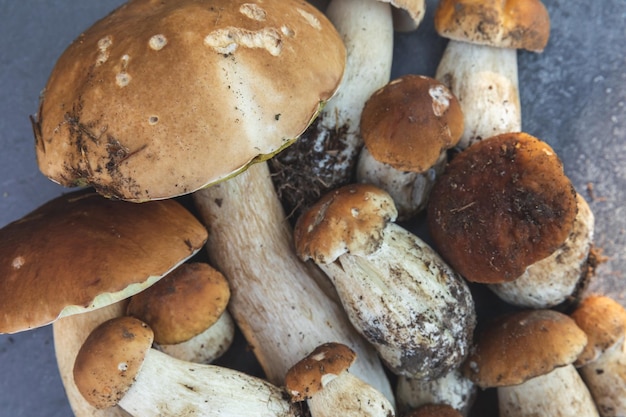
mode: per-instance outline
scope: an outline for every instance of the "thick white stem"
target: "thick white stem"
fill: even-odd
[[[626,416],[626,345],[623,340],[601,354],[599,358],[592,362],[578,369],[579,370],[595,401],[601,416],[605,417]]]
[[[581,281],[586,279],[585,268],[593,240],[594,230],[594,216],[590,208],[582,196],[577,194],[578,211],[570,234],[562,246],[551,255],[529,266],[525,272],[518,278],[507,283],[489,285],[490,289],[500,298],[509,303],[518,306],[532,308],[548,308],[553,307],[565,301],[570,297],[574,296],[581,285]]]
[[[320,345],[329,342],[343,343],[356,351],[359,359],[352,369],[353,373],[380,391],[393,402],[392,391],[376,353],[358,334],[351,325],[341,307],[327,296],[316,283],[315,275],[322,274],[313,264],[301,262],[294,253],[292,232],[273,188],[267,164],[261,163],[251,167],[245,172],[227,181],[195,193],[194,197],[199,214],[209,229],[207,248],[212,264],[226,276],[230,283],[232,292],[229,310],[253,349],[270,382],[281,385],[287,370]]]
[[[519,385],[498,388],[498,398],[500,417],[530,417],[534,416],[557,417],[595,417],[599,416],[598,412],[590,393],[573,364],[554,369],[547,374],[533,378]]]
[[[380,247],[371,254],[349,252],[341,255],[333,262],[320,265],[334,283],[346,311],[352,323],[366,339],[375,346],[381,357],[396,374],[425,379],[436,378],[459,366],[469,351],[476,319],[473,301],[469,289],[465,283],[439,256],[435,251],[414,235],[394,223],[390,223],[383,229]]]
[[[52,326],[57,364],[67,397],[75,417],[131,417],[128,413],[119,407],[113,407],[101,410],[94,407],[85,400],[78,390],[74,381],[73,373],[74,363],[78,352],[88,335],[100,324],[112,318],[122,316],[125,312],[126,301],[121,301],[102,308],[80,314],[63,317],[54,322]]]
[[[283,390],[263,380],[227,368],[211,365],[194,364],[179,360],[154,349],[149,349],[139,372],[133,384],[119,402],[119,406],[134,416],[141,417],[255,417],[300,417],[299,413],[285,398]]]
[[[516,132],[521,131],[521,106],[519,96],[517,57],[517,50],[507,48],[497,48],[458,41],[449,40],[436,72],[436,78],[450,89],[459,101],[464,114],[465,130],[457,146],[462,149],[466,148],[476,142],[501,133]]]
[[[235,325],[232,318],[229,313],[225,310],[214,324],[203,332],[186,341],[177,344],[161,345],[155,345],[155,348],[178,359],[190,362],[199,363],[211,363],[224,354],[231,344],[234,338],[235,330]]]

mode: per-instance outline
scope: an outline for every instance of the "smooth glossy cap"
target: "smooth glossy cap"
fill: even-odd
[[[153,343],[153,332],[146,324],[135,318],[125,316],[108,320],[100,325],[90,333],[77,355],[73,371],[74,380],[79,391],[90,404],[99,409],[115,406],[132,385],[143,363],[146,353]]]
[[[332,96],[341,80],[345,63],[345,49],[339,35],[323,14],[303,0],[181,0],[177,1],[133,0],[122,6],[92,26],[70,45],[58,60],[42,95],[38,116],[34,126],[38,164],[44,175],[66,186],[92,184],[101,194],[134,201],[169,198],[191,192],[244,171],[251,162],[266,159],[290,144],[306,129],[322,104]]]
[[[541,309],[542,310],[526,310],[510,314],[497,319],[487,325],[477,338],[475,349],[468,357],[463,365],[463,372],[471,380],[482,388],[516,385],[534,377],[546,374],[558,367],[573,363],[584,348],[588,340],[585,334],[570,317],[557,311]]]
[[[574,364],[577,366],[582,366],[595,360],[603,353],[617,343],[623,343],[626,336],[626,311],[622,305],[609,297],[600,295],[591,295],[584,299],[576,309],[571,313],[571,317],[575,320],[577,324],[586,334],[588,338],[588,343],[585,349]]]
[[[155,342],[162,345],[182,343],[201,333],[213,325],[225,311],[230,297],[230,291],[227,280],[221,273],[205,263],[184,263],[154,285],[131,298],[127,307],[127,313],[147,323],[154,332]]]
[[[455,40],[492,46],[496,47],[525,49],[536,52],[542,52],[548,42],[550,31],[550,21],[548,11],[540,0],[441,0],[435,12],[435,28],[441,36]]]
[[[105,306],[129,297],[151,285],[199,250],[207,240],[207,231],[195,217],[176,201],[170,200],[138,204],[109,200],[92,191],[87,190],[67,194],[50,201],[24,217],[0,229],[0,333],[12,333],[46,325],[61,316],[79,313]]]
[[[365,104],[361,118],[360,131],[367,149],[376,160],[390,165],[397,170],[421,173],[426,171],[436,163],[443,152],[457,144],[464,130],[464,122],[461,107],[457,99],[448,88],[433,78],[416,75],[406,75],[392,81],[374,93]]]
[[[428,226],[436,247],[444,259],[470,282],[497,283],[510,281],[519,277],[529,265],[547,257],[563,244],[572,229],[577,211],[577,201],[575,189],[564,173],[562,163],[552,148],[546,143],[525,133],[506,133],[479,142],[460,153],[449,163],[445,171],[437,180],[431,192],[428,210]]]
[[[315,263],[326,264],[332,262],[345,252],[370,253],[376,250],[382,242],[382,231],[388,222],[396,220],[397,211],[390,195],[381,189],[370,184],[351,184],[340,188],[326,194],[306,212],[302,214],[296,223],[294,230],[294,238],[297,255],[304,260],[312,259]]]
[[[356,359],[356,353],[347,346],[339,343],[327,343],[319,346],[305,358],[289,369],[285,377],[285,387],[294,402],[303,401],[311,397],[322,389],[329,382],[343,372],[347,370]]]

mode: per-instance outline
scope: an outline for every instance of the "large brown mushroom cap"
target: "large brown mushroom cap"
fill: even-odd
[[[253,161],[266,159],[291,143],[308,125],[319,110],[319,106],[333,95],[342,77],[345,60],[343,42],[329,21],[314,7],[301,0],[232,1],[228,0],[185,0],[170,2],[135,0],[122,6],[84,32],[59,58],[42,95],[38,119],[35,123],[37,157],[40,169],[46,176],[66,186],[92,184],[102,194],[135,201],[166,198],[191,192],[242,171]]]
[[[557,311],[541,309],[542,310],[526,310],[510,314],[494,320],[478,336],[475,349],[463,364],[463,371],[466,376],[482,388],[507,386],[520,384],[531,378],[546,374],[556,368],[573,363],[584,348],[588,340],[585,334],[570,317]]]
[[[404,417],[462,417],[462,414],[449,405],[445,404],[427,404],[419,407],[415,409],[404,415]]]
[[[361,118],[360,131],[367,149],[376,160],[390,165],[397,170],[421,173],[432,167],[440,157],[441,153],[457,144],[464,129],[463,115],[458,99],[442,84],[433,78],[416,75],[406,75],[392,81],[374,93],[365,104]]]
[[[526,49],[531,51],[540,52],[544,49],[549,39],[550,23],[548,11],[540,0],[441,0],[435,12],[434,22],[437,31],[440,35],[454,40],[506,48]]]
[[[304,260],[312,259],[317,263],[325,264],[333,262],[342,254],[348,252],[372,252],[378,248],[382,241],[382,232],[387,223],[396,219],[397,212],[391,196],[380,188],[367,184],[350,184],[328,193],[323,196],[306,212],[302,214],[296,223],[294,230],[294,238],[297,255]]]
[[[78,353],[76,358],[73,372],[76,385],[83,396],[90,404],[99,409],[115,406],[132,385],[136,376],[140,370],[144,360],[146,352],[151,348],[153,341],[153,332],[146,324],[133,317],[126,316],[108,320],[94,329],[87,338]]]
[[[552,148],[544,142],[525,133],[506,133],[482,141],[460,153],[449,163],[445,171],[435,184],[430,196],[428,211],[428,225],[436,247],[447,262],[469,281],[487,283],[498,283],[510,281],[519,277],[528,266],[552,254],[567,238],[572,228],[577,211],[577,202],[575,189],[564,173],[562,164]]]
[[[205,263],[185,263],[149,288],[137,294],[131,298],[127,307],[127,313],[147,323],[153,329],[155,342],[159,344],[175,344],[184,342],[201,333],[214,324],[225,311],[230,297],[230,292],[227,280],[221,273]]]
[[[11,333],[45,325],[59,317],[101,307],[131,296],[152,284],[199,250],[207,239],[207,232],[203,225],[181,205],[173,200],[156,201],[138,205],[109,200],[91,191],[80,191],[58,197],[0,230],[0,333]]]

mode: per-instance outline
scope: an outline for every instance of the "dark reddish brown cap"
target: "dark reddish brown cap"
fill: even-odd
[[[79,391],[90,404],[99,409],[115,406],[132,385],[142,365],[147,351],[151,348],[153,341],[153,332],[146,324],[135,318],[125,316],[108,320],[94,329],[87,338],[77,354],[73,371],[74,380]]]
[[[151,285],[199,250],[207,239],[207,232],[203,225],[179,203],[173,200],[158,201],[140,204],[109,200],[90,190],[65,194],[45,204],[34,211],[0,230],[0,333],[12,333],[49,324],[60,316],[74,314],[104,306],[129,297]]]
[[[462,414],[449,405],[445,404],[426,404],[415,409],[403,416],[406,417],[462,417]]]
[[[321,12],[307,2],[299,0],[186,0],[168,1],[134,0],[123,5],[88,29],[66,49],[56,64],[43,93],[35,129],[37,158],[40,169],[46,176],[66,186],[92,184],[105,195],[136,201],[167,198],[188,193],[239,173],[254,161],[267,159],[291,143],[305,130],[324,102],[332,96],[341,81],[345,64],[345,47],[335,28]]]
[[[585,349],[576,362],[575,366],[582,366],[595,360],[604,352],[612,347],[617,343],[623,343],[626,336],[626,311],[621,304],[609,297],[601,295],[591,295],[583,300],[579,305],[571,314],[571,316],[577,324],[586,334],[588,338],[588,343]]]
[[[349,368],[356,359],[356,353],[347,346],[339,343],[327,343],[319,346],[306,357],[289,369],[285,377],[285,388],[292,397],[292,401],[296,402],[305,400],[321,390],[327,381],[324,379],[334,377],[349,369]]]
[[[463,114],[457,98],[442,84],[433,78],[416,75],[406,75],[392,81],[374,93],[365,104],[361,117],[360,132],[367,148],[375,160],[391,165],[397,170],[415,172],[424,172],[433,166],[440,157],[441,153],[457,144],[464,130]]]
[[[469,42],[497,47],[525,49],[541,53],[548,41],[550,32],[550,21],[548,11],[540,0],[441,0],[435,12],[434,22],[436,30],[441,36],[459,41]]]
[[[567,238],[573,226],[577,211],[577,201],[575,189],[564,173],[561,161],[551,147],[546,143],[525,133],[507,133],[483,140],[460,153],[451,161],[432,189],[428,209],[428,226],[437,249],[447,262],[469,281],[485,283],[498,283],[510,281],[519,277],[528,266],[552,254]]]
[[[546,374],[556,368],[573,363],[584,348],[588,340],[585,334],[570,317],[557,311],[541,309],[542,310],[525,310],[501,317],[488,324],[477,338],[475,349],[463,363],[463,374],[482,388],[516,385],[534,377]]]
[[[342,254],[348,252],[372,252],[380,246],[382,239],[382,231],[388,222],[396,220],[397,212],[391,196],[381,189],[370,184],[351,184],[330,192],[325,195],[299,218],[294,229],[294,240],[298,256],[304,260],[312,259],[316,263],[324,264],[333,262]]]
[[[147,323],[154,332],[155,342],[159,344],[175,344],[184,342],[201,333],[213,325],[225,311],[230,297],[230,290],[226,278],[218,271],[206,263],[185,263],[180,266],[155,284],[130,298],[127,308],[127,313]]]

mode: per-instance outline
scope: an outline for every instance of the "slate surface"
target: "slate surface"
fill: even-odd
[[[609,259],[598,268],[598,276],[589,289],[610,294],[626,305],[624,276],[626,269],[626,62],[626,2],[622,0],[591,2],[579,0],[545,0],[551,15],[552,31],[550,43],[543,54],[519,53],[520,85],[523,110],[524,130],[550,143],[564,161],[566,171],[579,191],[587,198],[596,216],[596,243]],[[38,97],[57,58],[71,41],[93,22],[120,4],[122,0],[101,0],[92,2],[61,0],[0,1],[0,227],[19,218],[48,200],[66,191],[43,177],[37,169],[29,116],[37,111]],[[54,361],[51,327],[14,335],[0,335],[0,417],[67,417],[71,415]],[[434,34],[430,18],[435,2],[428,0],[429,12],[423,25],[414,33],[397,35],[393,76],[409,73],[432,75],[446,42]]]

